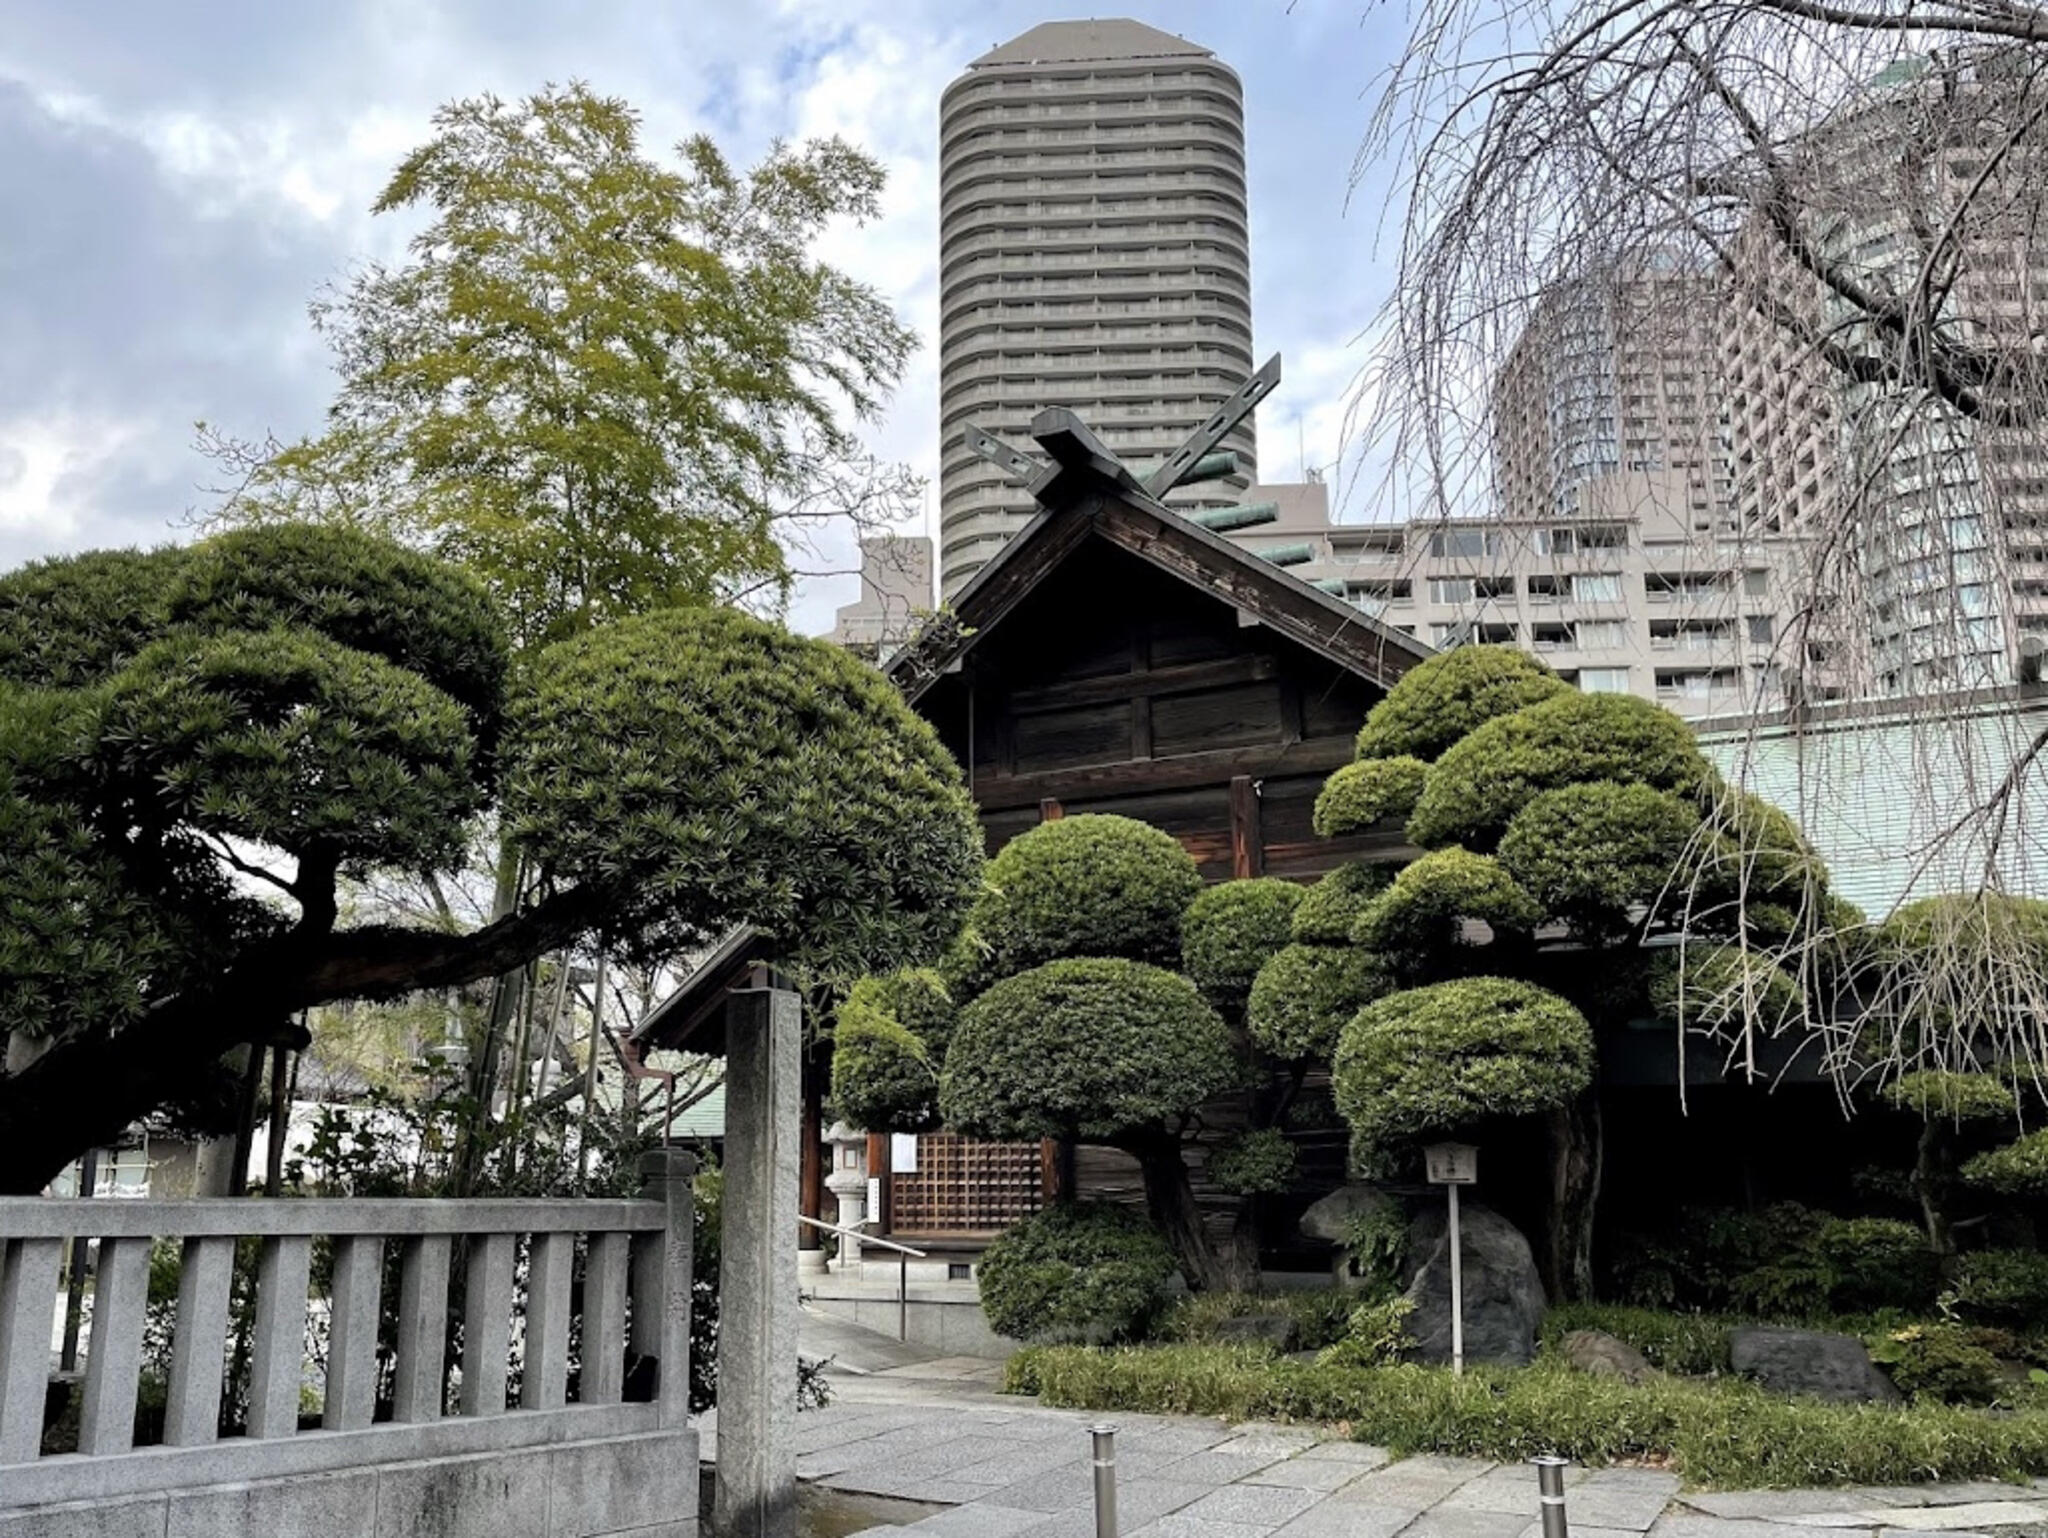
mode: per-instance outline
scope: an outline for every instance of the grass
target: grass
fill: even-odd
[[[1670,1464],[1690,1485],[1732,1488],[1881,1484],[2048,1474],[2048,1410],[1997,1414],[1936,1404],[1843,1406],[1776,1396],[1742,1380],[1663,1378],[1635,1386],[1578,1372],[1551,1356],[1521,1370],[1474,1369],[1461,1378],[1432,1367],[1343,1368],[1296,1362],[1244,1347],[1170,1345],[1109,1350],[1068,1347],[1030,1348],[1010,1360],[1005,1387],[1062,1407],[1326,1423],[1402,1455],[1425,1452],[1509,1461],[1552,1452],[1593,1465],[1633,1459]]]

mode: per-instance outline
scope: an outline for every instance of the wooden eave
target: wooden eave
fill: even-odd
[[[1043,509],[962,590],[950,613],[936,617],[887,664],[886,672],[913,703],[973,649],[1022,599],[1091,537],[1100,538],[1211,595],[1336,665],[1387,689],[1433,650],[1138,492],[1115,495],[1094,495],[1072,506]]]

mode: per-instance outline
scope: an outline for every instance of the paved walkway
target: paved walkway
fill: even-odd
[[[1053,1410],[995,1392],[1001,1369],[977,1358],[943,1358],[810,1316],[804,1325],[806,1353],[832,1356],[833,1403],[798,1419],[799,1476],[821,1487],[946,1507],[905,1527],[873,1530],[934,1538],[1093,1538],[1089,1425],[1101,1420],[1116,1424],[1120,1538],[1540,1538],[1532,1468],[1439,1456],[1391,1460],[1384,1451],[1295,1426],[1229,1425],[1202,1419]],[[1815,1491],[1680,1494],[1677,1477],[1654,1469],[1568,1470],[1567,1510],[1573,1538],[1848,1538],[1922,1532],[2017,1538],[2012,1529],[2048,1527],[2048,1488],[1986,1483]]]

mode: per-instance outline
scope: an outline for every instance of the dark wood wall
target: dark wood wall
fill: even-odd
[[[1308,881],[1345,860],[1398,853],[1398,831],[1333,841],[1317,838],[1310,823],[1314,800],[1328,772],[1351,758],[1356,730],[1382,690],[1260,624],[1243,623],[1234,606],[1168,575],[1120,548],[1099,544],[1052,572],[970,652],[960,671],[940,679],[918,704],[968,772],[991,852],[1048,816],[1100,811],[1137,817],[1177,836],[1212,880],[1263,873]]]

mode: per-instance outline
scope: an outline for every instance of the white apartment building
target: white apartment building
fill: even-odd
[[[949,599],[1036,511],[1024,490],[965,447],[970,422],[1027,451],[1030,418],[1044,406],[1070,406],[1134,469],[1162,460],[1234,392],[1253,368],[1242,93],[1236,74],[1201,46],[1132,20],[1048,22],[982,55],[943,94],[940,111],[940,561],[943,592]],[[1175,491],[1172,505],[1192,509],[1234,503],[1256,471],[1254,427],[1249,416],[1222,444],[1239,456],[1240,475]]]

